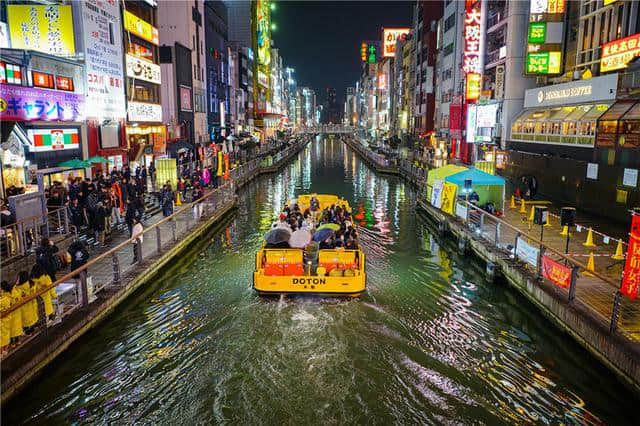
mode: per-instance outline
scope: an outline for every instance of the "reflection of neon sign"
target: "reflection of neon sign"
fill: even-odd
[[[464,31],[465,45],[463,65],[463,71],[465,72],[467,80],[466,85],[466,92],[467,100],[476,100],[479,98],[481,89],[481,78],[482,70],[480,49],[481,27],[481,18],[480,9],[475,7],[471,7],[466,10],[465,17],[465,24]]]
[[[258,0],[256,9],[257,19],[257,25],[256,32],[258,56],[258,62],[262,65],[270,65],[270,31],[269,0]]]

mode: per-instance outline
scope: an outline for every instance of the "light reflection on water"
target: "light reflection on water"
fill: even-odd
[[[43,376],[2,411],[5,423],[101,423],[206,424],[222,422],[253,423],[515,423],[624,423],[636,402],[607,371],[504,284],[488,285],[471,259],[458,257],[415,216],[415,192],[396,178],[376,176],[338,140],[313,143],[284,171],[258,180],[240,193],[240,204],[233,220],[177,262],[176,266],[64,354]],[[344,301],[307,298],[258,298],[250,288],[254,252],[282,204],[297,194],[310,191],[343,195],[352,202],[368,257],[368,293],[360,299]]]

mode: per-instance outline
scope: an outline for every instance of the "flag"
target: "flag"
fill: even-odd
[[[638,286],[640,283],[640,215],[633,215],[630,235],[622,284],[620,292],[632,300],[636,300],[638,293]]]

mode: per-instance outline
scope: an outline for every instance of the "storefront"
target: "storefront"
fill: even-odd
[[[597,128],[596,149],[596,156],[602,160],[602,162],[610,165],[617,164],[624,166],[629,166],[640,167],[640,101],[636,100],[620,100],[611,106],[599,119]]]
[[[516,117],[511,127],[511,137],[509,141],[511,147],[522,151],[543,153],[547,152],[582,159],[591,159],[591,150],[595,145],[598,122],[615,102],[617,87],[617,74],[613,74],[589,79],[528,90],[525,93],[524,110]]]
[[[167,136],[166,125],[151,125],[139,124],[138,126],[126,126],[126,135],[130,147],[143,147],[142,157],[144,155],[144,164],[148,166],[155,157],[166,155]],[[137,160],[141,162],[141,156],[137,156]]]

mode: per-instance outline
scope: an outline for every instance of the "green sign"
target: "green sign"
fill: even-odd
[[[539,53],[528,53],[526,60],[526,74],[559,74],[561,67],[561,52],[543,52]]]
[[[528,43],[537,44],[544,44],[546,35],[546,22],[534,22],[529,24],[528,33]]]
[[[370,45],[368,49],[369,51],[368,61],[371,65],[372,64],[376,62],[377,54],[376,50],[377,50],[375,45]]]

